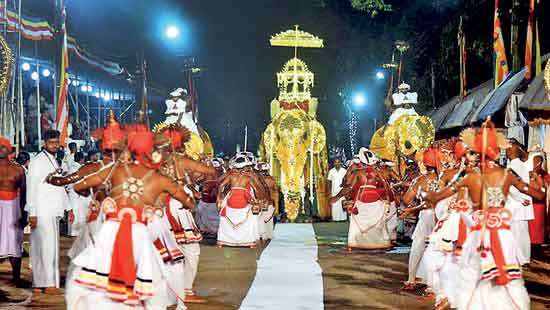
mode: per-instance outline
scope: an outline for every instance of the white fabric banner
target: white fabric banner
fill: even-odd
[[[323,283],[322,270],[317,261],[318,257],[318,248],[312,224],[277,224],[273,240],[263,252],[258,263],[256,276],[240,308],[241,310],[258,309],[271,309],[275,310],[288,309],[313,309],[317,310],[324,309],[323,296]]]

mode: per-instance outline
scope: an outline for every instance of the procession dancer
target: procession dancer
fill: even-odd
[[[26,187],[25,172],[23,167],[16,163],[12,162],[8,159],[13,150],[10,141],[0,136],[0,259],[8,258],[12,268],[12,281],[16,286],[20,286],[21,258],[21,245],[23,238],[23,229],[26,225],[26,214],[22,211],[25,205],[26,193]]]
[[[410,206],[402,211],[401,217],[405,218],[418,212],[418,219],[412,237],[412,243],[409,255],[409,271],[408,278],[403,289],[410,291],[415,291],[418,285],[417,280],[419,276],[418,271],[428,242],[428,238],[434,228],[435,222],[435,216],[433,206],[426,203],[425,198],[428,193],[439,190],[441,183],[439,173],[439,163],[441,158],[441,154],[439,150],[435,148],[428,148],[423,152],[422,163],[426,170],[426,174],[419,176],[402,198],[404,204]],[[423,275],[423,280],[425,283],[427,275]],[[415,202],[417,206],[411,206]]]
[[[79,181],[75,186],[75,190],[81,191],[110,182],[112,186],[110,196],[103,200],[102,207],[107,219],[96,236],[95,245],[90,245],[73,260],[79,268],[68,282],[66,300],[68,309],[127,309],[134,308],[163,309],[171,303],[165,299],[167,292],[176,296],[178,303],[178,309],[185,309],[184,301],[184,293],[171,291],[167,280],[163,279],[150,235],[146,225],[156,214],[161,216],[164,212],[163,207],[156,207],[159,196],[166,193],[178,200],[187,208],[194,208],[193,201],[176,182],[155,172],[157,168],[152,166],[150,158],[154,143],[152,133],[141,125],[135,127],[128,135],[128,148],[134,156],[128,160],[123,157],[109,169],[104,169]]]
[[[261,205],[261,210],[258,219],[258,223],[260,239],[265,241],[273,239],[274,225],[274,219],[276,212],[275,201],[278,200],[279,194],[278,186],[274,178],[269,175],[270,166],[266,163],[258,163],[256,166],[258,177],[262,184],[263,188],[261,195],[263,197]]]
[[[481,171],[475,169],[470,171],[457,183],[447,187],[437,193],[428,195],[427,199],[434,202],[453,195],[462,189],[467,189],[475,210],[467,220],[471,230],[464,244],[458,273],[459,277],[456,292],[456,309],[493,309],[496,303],[500,309],[529,309],[530,300],[521,275],[521,252],[511,230],[512,212],[504,207],[511,186],[515,186],[521,192],[539,199],[544,198],[544,193],[539,190],[530,187],[509,171],[500,167],[497,162],[500,155],[500,149],[509,147],[505,137],[497,132],[493,123],[487,120],[478,132],[472,129],[462,135],[463,141],[473,150],[481,155]]]
[[[213,178],[202,181],[201,196],[197,205],[196,216],[196,222],[203,235],[212,236],[217,236],[220,219],[219,213],[217,208],[216,201],[219,183],[218,179],[223,175],[223,159],[213,159],[212,165],[216,171],[216,174]]]
[[[231,164],[232,168],[222,179],[219,187],[217,201],[220,212],[220,225],[218,231],[218,247],[224,246],[247,247],[255,248],[259,239],[257,218],[258,208],[255,204],[254,192],[259,192],[261,185],[256,178],[256,176],[246,168],[255,165],[246,154],[239,153],[233,159]]]
[[[30,259],[32,267],[34,292],[43,292],[47,294],[61,294],[60,286],[59,261],[59,222],[65,211],[69,211],[69,220],[71,224],[74,218],[65,188],[51,185],[45,181],[51,175],[62,175],[64,170],[57,162],[55,156],[58,150],[60,132],[53,130],[49,130],[44,133],[44,149],[30,161],[26,180],[27,186],[27,204],[25,208],[29,215],[29,221],[32,231],[30,241],[31,245],[30,252]]]
[[[350,220],[347,248],[350,252],[352,248],[367,249],[386,249],[392,247],[391,240],[391,234],[388,229],[387,223],[391,215],[388,191],[389,186],[385,184],[384,180],[374,167],[378,160],[372,152],[365,148],[361,148],[359,152],[360,158],[364,168],[355,168],[353,175],[353,179],[335,196],[330,199],[331,204],[336,201],[345,196],[349,196],[353,197],[353,204],[348,205],[348,212],[350,216]]]
[[[193,189],[195,184],[203,179],[211,179],[216,173],[215,168],[193,160],[186,157],[184,151],[184,144],[188,140],[189,134],[186,129],[178,125],[171,125],[157,132],[156,139],[156,149],[161,155],[164,160],[159,170],[164,175],[169,177],[174,181],[181,185],[190,196],[198,195]],[[183,253],[185,257],[184,264],[184,279],[185,301],[189,303],[202,303],[206,301],[197,296],[193,290],[193,284],[197,274],[200,255],[200,241],[202,241],[203,237],[195,221],[192,213],[181,205],[176,199],[166,197],[166,223],[170,225],[166,226],[172,231],[178,247]]]

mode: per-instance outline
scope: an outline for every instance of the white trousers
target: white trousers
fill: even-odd
[[[32,267],[33,283],[33,287],[41,288],[50,287],[60,287],[59,264],[59,217],[38,217],[37,222],[37,227],[32,231],[30,239],[31,244],[30,253],[30,260]]]
[[[343,198],[342,198],[335,203],[331,205],[331,209],[332,219],[334,221],[346,221],[347,219],[347,215],[342,206],[342,201],[345,199]]]
[[[179,247],[185,256],[184,265],[185,293],[192,293],[193,284],[197,274],[200,254],[200,247],[199,243],[190,243],[188,244],[180,244]]]
[[[518,244],[521,255],[521,259],[520,264],[524,265],[529,263],[531,259],[531,244],[529,232],[528,221],[524,220],[520,220],[516,221],[512,221],[511,228],[512,233],[514,237]]]
[[[417,275],[417,271],[420,265],[424,252],[426,248],[426,239],[427,235],[423,234],[424,233],[417,232],[414,239],[413,239],[409,255],[409,259],[408,266],[409,271],[408,282],[410,283],[414,283],[416,279]]]

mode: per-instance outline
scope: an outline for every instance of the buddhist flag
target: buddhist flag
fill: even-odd
[[[493,35],[494,43],[495,74],[494,76],[495,88],[503,81],[508,74],[509,70],[508,67],[505,47],[501,28],[500,19],[498,11],[499,5],[499,0],[495,0],[494,23],[494,31]]]
[[[528,19],[527,32],[525,52],[525,70],[526,68],[525,79],[530,80],[533,75],[532,64],[533,54],[532,56],[533,46],[533,40],[534,12],[535,0],[529,0],[530,3],[529,8],[529,14]]]
[[[67,40],[66,21],[66,11],[65,2],[62,0],[60,5],[61,11],[61,29],[60,34],[62,35],[61,50],[61,59],[59,75],[59,90],[57,100],[56,128],[60,133],[60,143],[64,146],[67,136],[67,132],[69,120],[68,90],[68,76],[67,72],[69,65],[69,60]]]

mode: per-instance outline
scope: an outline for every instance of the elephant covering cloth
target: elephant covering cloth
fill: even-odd
[[[252,214],[251,202],[253,197],[250,188],[245,188],[233,187],[224,201],[220,213],[220,222],[218,232],[218,244],[229,246],[254,246],[259,238],[257,215]]]

